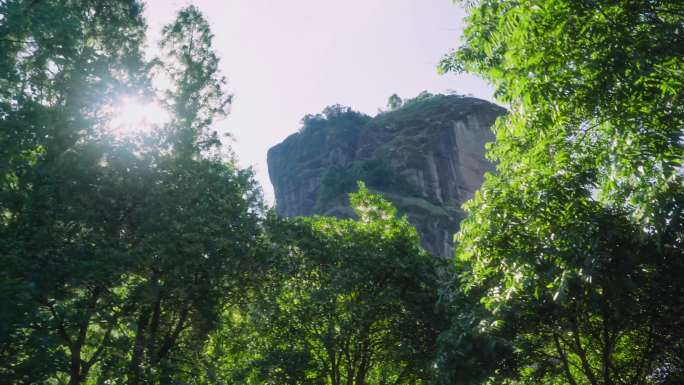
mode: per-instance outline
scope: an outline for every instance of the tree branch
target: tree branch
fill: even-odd
[[[587,378],[592,385],[598,385],[597,381],[592,368],[587,358],[586,353],[583,347],[581,342],[579,328],[577,324],[576,316],[574,314],[570,319],[573,331],[572,333],[577,353],[580,358],[583,370]]]
[[[54,318],[57,320],[58,324],[58,333],[60,336],[67,344],[70,348],[73,344],[73,343],[67,332],[62,319],[59,317],[52,303],[47,303],[47,305],[51,312]]]
[[[553,337],[556,350],[558,353],[562,363],[563,363],[563,367],[566,377],[571,385],[578,385],[571,372],[569,366],[567,357],[564,352],[561,345],[559,340],[559,336],[555,333],[553,333]]]
[[[159,363],[162,359],[166,358],[170,351],[173,347],[178,337],[183,330],[187,327],[186,322],[189,315],[190,306],[188,304],[181,312],[174,328],[170,334],[165,338],[164,342],[160,348],[154,362]]]

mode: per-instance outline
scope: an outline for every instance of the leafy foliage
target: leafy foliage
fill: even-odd
[[[250,170],[241,170],[225,153],[213,124],[226,114],[231,99],[219,70],[208,24],[196,7],[182,8],[176,20],[163,29],[160,56],[147,63],[140,52],[145,31],[141,5],[135,1],[29,2],[16,0],[1,3],[0,100],[0,264],[0,382],[8,384],[164,384],[173,383],[214,384],[225,378],[252,383],[275,381],[294,383],[316,379],[360,383],[413,383],[430,378],[435,339],[444,322],[435,309],[436,292],[432,260],[418,246],[416,232],[386,202],[363,191],[356,196],[363,221],[339,221],[328,218],[285,220],[270,217],[266,233],[261,197]],[[171,114],[169,122],[133,136],[119,137],[109,128],[114,103],[129,95],[159,101]],[[333,105],[308,121],[312,125],[335,125],[352,129],[366,123],[369,117],[344,107]],[[154,89],[150,78],[166,76],[166,89]],[[308,332],[316,328],[328,330],[325,337]]]
[[[181,10],[174,22],[164,27],[160,46],[163,56],[157,63],[159,72],[155,75],[163,78],[167,76],[172,86],[164,91],[163,101],[172,112],[175,119],[170,125],[175,131],[173,137],[175,141],[174,148],[179,152],[191,153],[199,151],[205,151],[220,144],[217,132],[212,130],[212,124],[216,118],[226,117],[232,97],[225,92],[226,79],[218,71],[219,60],[212,47],[213,35],[210,30],[208,23],[196,7],[190,6]]]
[[[227,114],[230,103],[207,21],[195,7],[185,7],[163,31],[160,57],[148,62],[142,54],[145,30],[141,4],[135,0],[39,1],[0,1],[0,273],[0,382],[4,384],[215,384],[220,382],[310,384],[511,384],[538,383],[579,385],[676,384],[684,382],[684,202],[684,47],[684,7],[679,1],[468,0],[469,17],[463,47],[442,61],[442,71],[472,71],[489,79],[512,112],[499,120],[490,156],[499,165],[467,207],[470,214],[460,230],[455,268],[443,266],[419,247],[417,233],[389,202],[361,187],[350,199],[359,219],[309,218],[282,219],[266,213],[250,170],[239,169],[222,145],[213,123]],[[125,94],[158,100],[171,114],[170,122],[134,137],[119,138],[108,129],[112,106]],[[336,104],[302,120],[312,144],[334,130],[352,143],[371,117]],[[359,178],[380,189],[397,183],[380,159],[329,172],[322,186],[330,197],[350,191]],[[437,108],[440,97],[424,92],[411,100],[391,96],[383,124],[416,108]],[[153,77],[166,77],[166,89],[154,89]]]
[[[195,378],[198,364],[186,359],[201,351],[209,332],[217,327],[222,307],[249,283],[261,234],[261,206],[259,192],[248,170],[241,170],[209,151],[220,143],[204,139],[214,117],[225,107],[222,79],[216,73],[217,60],[212,51],[206,22],[195,8],[182,9],[178,20],[164,31],[163,48],[179,45],[158,62],[175,84],[164,96],[173,114],[173,122],[149,134],[129,139],[116,138],[107,130],[108,107],[126,93],[151,94],[146,64],[139,53],[145,28],[138,2],[34,2],[10,1],[0,4],[2,36],[3,93],[0,101],[1,135],[0,263],[4,266],[1,275],[0,382],[9,384],[30,383],[166,383]],[[179,33],[192,30],[196,35]]]
[[[682,59],[684,9],[678,1],[510,1],[484,0],[470,2],[464,46],[443,61],[442,70],[473,71],[493,82],[500,100],[510,105],[511,114],[499,120],[495,128],[497,139],[488,156],[498,163],[497,175],[488,175],[483,186],[467,206],[470,216],[462,224],[457,255],[463,292],[453,307],[471,309],[461,320],[455,319],[452,335],[489,340],[493,349],[472,352],[483,360],[499,357],[494,368],[454,378],[463,383],[551,383],[590,384],[679,383],[684,371],[681,360],[684,341],[681,329],[684,287],[676,277],[682,274],[684,227],[682,176],[684,111]],[[459,343],[449,340],[450,349],[462,349]]]
[[[325,384],[402,384],[427,383],[433,376],[432,366],[436,337],[444,325],[444,317],[436,307],[437,291],[435,275],[435,260],[420,249],[417,234],[404,218],[396,219],[396,211],[388,201],[370,193],[361,184],[361,191],[350,196],[360,220],[342,220],[326,217],[302,218],[291,220],[274,219],[269,228],[275,251],[272,270],[264,287],[258,292],[243,321],[251,326],[255,340],[248,343],[249,348],[239,352],[236,359],[244,358],[251,349],[251,360],[225,374],[234,381],[250,383]],[[229,347],[233,338],[223,341]]]
[[[319,195],[320,204],[325,204],[326,201],[338,198],[343,195],[354,191],[358,181],[362,181],[370,187],[376,189],[384,191],[402,191],[411,192],[401,176],[394,173],[386,163],[379,159],[372,159],[368,160],[355,161],[348,167],[334,167],[327,170],[323,176],[321,183],[321,191]]]
[[[302,125],[300,132],[302,133],[325,129],[335,129],[341,131],[357,129],[367,123],[371,118],[364,114],[347,107],[338,104],[336,105],[327,106],[320,114],[307,114],[302,119]]]

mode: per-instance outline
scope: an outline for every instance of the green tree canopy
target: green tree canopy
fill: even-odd
[[[453,336],[488,339],[494,348],[482,351],[451,341],[446,356],[461,348],[481,355],[502,354],[495,365],[477,375],[448,377],[462,382],[604,384],[666,384],[682,382],[684,338],[681,332],[684,286],[678,277],[683,273],[684,193],[682,175],[684,124],[684,54],[684,7],[678,1],[516,1],[483,0],[467,2],[469,14],[462,47],[443,61],[442,70],[469,71],[482,75],[495,85],[497,98],[509,106],[510,114],[500,119],[495,127],[496,139],[488,156],[497,163],[497,174],[487,176],[483,186],[467,206],[470,216],[462,224],[457,252],[460,285],[473,300],[453,303],[475,318],[454,319]]]
[[[351,200],[360,220],[342,220],[326,217],[302,218],[291,220],[276,219],[270,227],[270,236],[275,248],[273,270],[244,318],[252,327],[252,339],[243,346],[236,348],[237,356],[252,358],[228,373],[234,381],[249,383],[322,384],[405,384],[428,383],[432,377],[436,337],[444,324],[443,316],[436,307],[437,291],[435,275],[436,261],[420,248],[417,233],[404,218],[398,219],[392,204],[362,188],[360,192],[351,194]],[[226,345],[245,343],[233,337]],[[223,360],[233,361],[229,354]]]
[[[8,384],[168,383],[201,377],[202,365],[198,357],[210,332],[217,327],[223,306],[236,298],[255,277],[256,248],[260,246],[262,206],[260,194],[249,170],[242,170],[220,156],[218,136],[211,131],[213,119],[225,113],[228,100],[206,22],[194,6],[183,9],[174,23],[164,29],[162,56],[152,65],[141,58],[145,28],[141,4],[134,1],[14,1],[0,3],[0,83],[0,195],[0,306],[0,382]],[[169,75],[172,87],[161,96],[173,117],[168,124],[130,138],[119,138],[108,128],[112,107],[125,95],[156,96],[148,80],[152,66]]]

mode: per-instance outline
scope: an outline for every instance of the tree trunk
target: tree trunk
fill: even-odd
[[[69,381],[69,385],[80,385],[82,379],[81,370],[81,346],[72,346],[70,350],[71,357],[70,364],[70,369],[69,373],[70,377]]]
[[[143,308],[138,318],[135,342],[131,359],[129,366],[129,372],[128,381],[129,385],[137,385],[140,383],[141,371],[141,366],[143,359],[145,343],[145,335],[147,326],[149,322],[150,312],[148,308]]]

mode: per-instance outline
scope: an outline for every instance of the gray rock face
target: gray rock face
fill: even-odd
[[[492,170],[492,166],[484,157],[484,145],[494,139],[490,129],[496,118],[506,113],[504,109],[488,102],[470,97],[437,95],[420,101],[414,101],[396,110],[379,114],[375,119],[351,113],[321,119],[316,126],[292,135],[268,151],[269,174],[275,190],[277,213],[286,216],[308,216],[316,214],[350,217],[352,213],[348,204],[347,193],[356,189],[356,180],[364,180],[371,190],[382,194],[396,205],[400,213],[406,214],[419,233],[424,247],[434,255],[449,257],[453,255],[452,238],[463,215],[460,205],[470,198],[482,182],[484,172]]]

